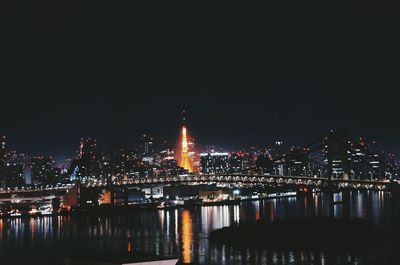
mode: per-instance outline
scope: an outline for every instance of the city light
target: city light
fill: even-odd
[[[189,172],[193,172],[193,170],[190,159],[189,158],[188,141],[187,138],[187,130],[185,126],[182,127],[181,142],[181,155],[180,166],[185,169],[189,171]]]
[[[85,265],[98,264],[218,265],[239,264],[346,264],[351,265],[400,264],[400,232],[400,155],[398,142],[400,131],[398,99],[400,47],[398,9],[375,2],[370,11],[367,3],[340,6],[308,3],[285,4],[283,11],[274,10],[275,2],[267,8],[241,3],[235,12],[229,4],[219,8],[216,1],[204,8],[197,7],[180,12],[168,2],[159,5],[151,2],[148,11],[135,1],[110,1],[106,4],[66,1],[30,5],[20,13],[14,0],[1,8],[3,28],[0,44],[0,115],[0,265],[35,264]]]

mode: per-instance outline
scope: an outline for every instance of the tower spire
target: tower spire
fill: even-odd
[[[182,111],[182,126],[186,126],[186,111],[184,108]]]

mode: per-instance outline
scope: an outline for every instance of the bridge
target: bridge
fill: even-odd
[[[4,189],[0,188],[0,202],[3,203],[9,202],[14,203],[29,203],[45,201],[50,201],[57,198],[61,200],[74,185],[75,184],[64,184],[62,185],[52,185],[32,187],[14,188],[8,188]]]
[[[293,176],[259,175],[261,174],[195,174],[175,176],[131,179],[125,179],[119,180],[109,183],[100,181],[86,182],[80,183],[83,188],[90,189],[126,187],[134,187],[159,186],[188,184],[192,185],[203,184],[213,184],[247,186],[259,185],[282,186],[305,186],[311,188],[324,189],[330,187],[338,190],[342,189],[377,190],[390,191],[392,182],[388,181],[361,180],[345,179],[338,179],[319,177]],[[27,188],[19,189],[0,189],[0,201],[10,201],[18,198],[23,199],[39,199],[45,197],[62,197],[75,185],[71,184]]]
[[[200,184],[212,184],[210,183],[223,184],[250,185],[295,185],[308,186],[318,188],[323,188],[333,184],[337,188],[369,189],[386,190],[390,190],[390,181],[357,180],[334,179],[330,179],[322,177],[290,176],[263,175],[255,174],[190,174],[192,175],[187,175],[164,177],[133,179],[119,180],[111,183],[99,182],[82,183],[86,188],[95,187],[104,188],[108,187],[129,186],[137,187],[153,185]]]
[[[112,181],[93,180],[79,183],[83,188],[96,190],[102,188],[129,187],[162,186],[171,185],[188,184],[192,185],[201,184],[241,185],[245,186],[260,185],[291,187],[305,186],[314,189],[332,189],[336,190],[345,189],[372,190],[378,190],[391,191],[393,181],[387,178],[381,178],[382,180],[375,180],[366,178],[358,179],[351,173],[348,156],[350,148],[361,144],[342,133],[335,133],[331,130],[326,134],[309,143],[301,148],[305,152],[297,153],[289,153],[272,160],[273,165],[286,164],[292,160],[301,158],[301,156],[306,156],[314,152],[322,150],[325,154],[327,162],[326,176],[289,176],[265,174],[260,174],[260,168],[255,167],[246,169],[240,172],[230,174],[226,173],[220,174],[191,174],[175,176],[142,178],[122,179]],[[29,198],[33,200],[51,196],[60,198],[66,194],[75,184],[63,184],[59,185],[36,186],[23,188],[12,188],[0,189],[0,201],[11,201],[17,198]],[[342,175],[338,178],[335,168],[337,161],[341,161]],[[389,171],[394,171],[383,160],[378,161]],[[362,145],[363,150],[372,157],[372,153]],[[362,159],[360,162],[370,166],[367,160]]]

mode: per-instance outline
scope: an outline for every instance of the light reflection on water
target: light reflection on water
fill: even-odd
[[[192,235],[193,237],[192,225],[191,214],[189,210],[184,210],[182,213],[182,261],[185,263],[191,263],[192,261],[192,249],[191,251],[192,243]]]
[[[198,207],[187,209],[134,212],[128,215],[117,215],[106,217],[52,217],[0,220],[0,252],[1,264],[6,264],[14,260],[18,264],[23,260],[31,261],[40,256],[46,258],[47,264],[57,264],[57,257],[74,254],[90,254],[127,251],[129,241],[128,235],[132,236],[132,249],[164,256],[179,256],[185,263],[204,264],[335,264],[341,263],[352,264],[362,264],[362,257],[347,253],[331,253],[292,251],[272,251],[249,249],[238,249],[210,244],[207,237],[212,230],[231,225],[235,222],[262,220],[272,221],[284,218],[301,218],[305,216],[327,215],[329,211],[325,198],[323,194],[315,194],[305,197],[243,202],[239,205]],[[382,192],[353,192],[351,196],[350,216],[365,218],[374,224],[386,226],[390,224],[390,194]],[[334,214],[341,217],[341,205],[335,205]],[[335,196],[335,200],[341,200],[340,194]]]

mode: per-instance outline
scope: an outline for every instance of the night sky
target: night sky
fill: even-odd
[[[365,136],[376,141],[386,150],[392,152],[399,150],[400,120],[400,109],[398,104],[400,44],[398,35],[399,18],[349,9],[339,13],[291,12],[257,12],[193,13],[163,12],[162,6],[155,12],[144,12],[136,7],[112,6],[81,6],[77,4],[53,6],[44,4],[25,8],[10,6],[8,11],[3,10],[0,49],[0,110],[1,114],[0,133],[8,137],[9,145],[19,151],[36,154],[71,155],[76,151],[80,137],[93,136],[105,147],[112,143],[134,144],[143,132],[149,132],[158,140],[176,141],[178,133],[182,109],[187,109],[189,130],[201,145],[218,145],[229,149],[247,146],[270,146],[275,139],[297,144],[307,143],[332,128],[346,131],[354,137]]]

